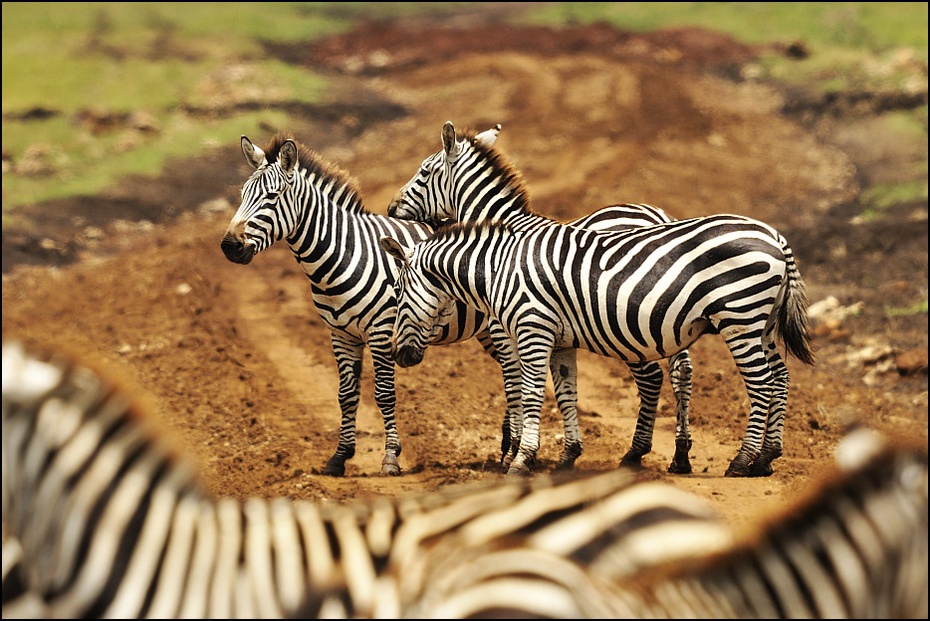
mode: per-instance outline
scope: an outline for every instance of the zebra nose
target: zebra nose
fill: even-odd
[[[397,364],[404,368],[416,365],[422,361],[424,354],[424,350],[410,345],[406,345],[396,350],[394,357]]]
[[[396,211],[398,206],[398,202],[395,197],[391,202],[388,207],[387,212],[389,217],[395,217]]]
[[[246,246],[244,242],[231,235],[226,235],[221,242],[221,249],[228,260],[235,263],[242,264],[248,264],[254,256],[252,248]]]

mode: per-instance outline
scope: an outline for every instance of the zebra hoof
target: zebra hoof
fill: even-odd
[[[730,464],[725,473],[725,477],[740,478],[745,478],[750,476],[750,469],[748,465],[741,464],[734,462]]]
[[[402,473],[395,455],[391,454],[386,454],[382,461],[381,474],[385,476],[398,476]]]
[[[532,472],[529,467],[524,464],[514,464],[510,466],[507,472],[507,476],[518,476],[525,477],[530,476]]]
[[[345,473],[345,466],[344,462],[338,461],[331,459],[323,469],[322,474],[326,476],[337,477],[343,477]]]
[[[766,477],[771,476],[774,472],[769,459],[760,456],[750,465],[749,469],[748,476],[753,477]]]
[[[575,442],[571,443],[567,443],[563,450],[562,454],[558,463],[553,469],[555,471],[569,471],[574,469],[574,462],[580,457],[583,452],[583,445],[579,442]]]
[[[684,475],[692,473],[692,467],[689,460],[687,458],[682,460],[676,458],[669,464],[667,471],[672,474],[679,474]]]
[[[621,460],[619,467],[634,470],[642,470],[642,464],[641,462],[642,456],[636,455],[632,455],[628,453]]]

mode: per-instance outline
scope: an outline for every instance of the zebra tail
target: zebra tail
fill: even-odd
[[[815,364],[808,313],[809,302],[806,293],[806,288],[796,264],[792,251],[784,237],[778,236],[785,256],[787,269],[784,298],[778,309],[776,328],[778,333],[789,353],[805,363],[811,365]]]

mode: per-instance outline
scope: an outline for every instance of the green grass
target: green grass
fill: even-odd
[[[3,213],[20,205],[72,195],[97,193],[129,174],[158,174],[165,161],[194,145],[228,141],[228,137],[254,131],[262,120],[281,127],[291,124],[287,114],[273,109],[276,102],[319,103],[327,96],[327,79],[304,67],[290,66],[264,58],[262,42],[301,44],[350,30],[356,21],[422,13],[449,14],[474,3],[348,3],[340,2],[202,3],[114,2],[62,3],[3,2],[2,7],[2,76],[3,150],[17,165],[26,159],[36,168],[33,175],[3,173]],[[805,80],[829,91],[875,84],[894,89],[915,78],[907,69],[907,54],[927,64],[927,3],[641,3],[547,3],[527,6],[526,22],[560,25],[605,21],[623,29],[647,30],[691,24],[721,30],[750,43],[805,40],[815,52],[807,61],[789,61],[774,55],[759,63],[769,77],[792,81]],[[84,111],[115,115],[142,112],[161,130],[154,134],[123,128],[107,134],[92,134],[88,125],[79,121]],[[217,107],[232,103],[260,103],[266,111],[245,113],[214,122],[178,115],[178,106]],[[875,209],[899,194],[927,193],[924,187],[874,191]],[[904,129],[926,134],[927,114],[925,105]],[[42,108],[55,113],[49,118],[20,121],[19,116]]]
[[[885,315],[889,317],[902,317],[928,313],[928,301],[925,297],[923,300],[914,303],[907,307],[900,308],[888,307],[885,308]]]

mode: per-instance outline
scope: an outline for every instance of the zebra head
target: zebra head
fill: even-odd
[[[422,244],[408,251],[394,238],[382,237],[380,241],[382,249],[399,262],[400,269],[394,285],[397,305],[391,352],[396,363],[402,367],[414,366],[422,361],[426,349],[448,321],[448,317],[454,310],[455,300],[439,286],[439,282],[419,269],[418,250]]]
[[[447,120],[441,131],[442,149],[423,160],[417,173],[396,193],[388,207],[388,215],[402,219],[421,221],[434,221],[456,217],[455,205],[452,199],[451,167],[466,150],[466,142],[473,141],[490,148],[495,142],[501,129],[500,123],[472,137],[457,138],[453,124]]]
[[[228,261],[247,265],[255,255],[286,235],[294,225],[295,220],[289,206],[293,201],[288,199],[298,161],[298,147],[292,139],[283,139],[274,161],[269,162],[264,151],[255,145],[246,137],[241,136],[241,147],[247,161],[256,170],[242,186],[240,206],[228,226],[221,243],[221,248]]]

